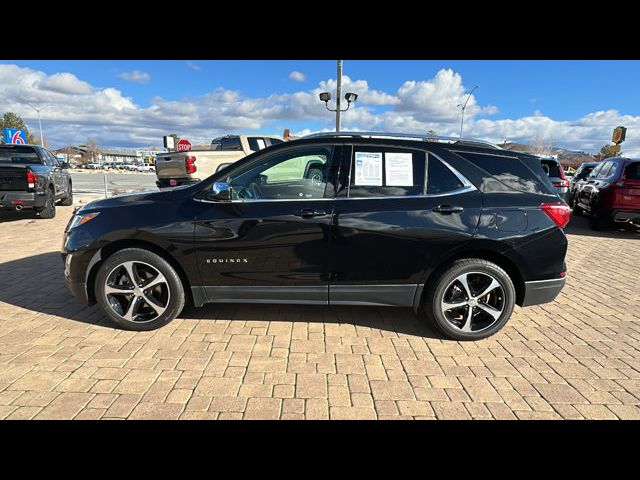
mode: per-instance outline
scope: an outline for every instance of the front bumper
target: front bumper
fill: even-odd
[[[566,278],[562,277],[563,278],[525,282],[525,291],[522,305],[523,307],[541,304],[548,303],[554,300],[563,288],[566,282]]]
[[[71,253],[62,252],[61,255],[64,266],[64,277],[66,285],[75,298],[80,302],[84,304],[89,304],[90,300],[88,295],[86,282],[82,281],[78,281],[72,278],[72,270],[76,261]]]
[[[23,208],[40,208],[44,206],[46,201],[46,196],[37,194],[36,192],[12,191],[0,191],[0,208],[8,208],[15,209],[19,204]]]

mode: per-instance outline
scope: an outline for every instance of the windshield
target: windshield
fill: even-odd
[[[561,176],[560,168],[560,164],[552,160],[542,160],[541,162],[543,169],[548,175],[550,177],[560,178]]]
[[[12,147],[10,148],[0,148],[0,164],[20,164],[24,165],[33,164],[42,164],[37,154],[33,148],[17,147]]]

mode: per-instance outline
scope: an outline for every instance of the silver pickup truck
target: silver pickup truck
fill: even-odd
[[[157,179],[156,183],[159,188],[164,188],[196,183],[204,179],[247,155],[284,141],[282,137],[266,135],[227,135],[213,140],[210,146],[183,152],[174,152],[157,155],[155,167]]]

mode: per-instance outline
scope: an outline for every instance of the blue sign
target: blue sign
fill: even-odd
[[[25,144],[27,143],[26,139],[26,135],[25,131],[21,130],[13,129],[9,128],[5,128],[1,131],[3,132],[4,142],[10,144]]]

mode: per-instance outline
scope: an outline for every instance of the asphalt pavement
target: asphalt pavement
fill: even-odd
[[[105,192],[105,181],[108,196],[116,194],[138,191],[149,190],[157,190],[155,183],[156,177],[155,173],[128,173],[108,172],[71,172],[74,195],[76,201],[91,197],[104,196]]]

